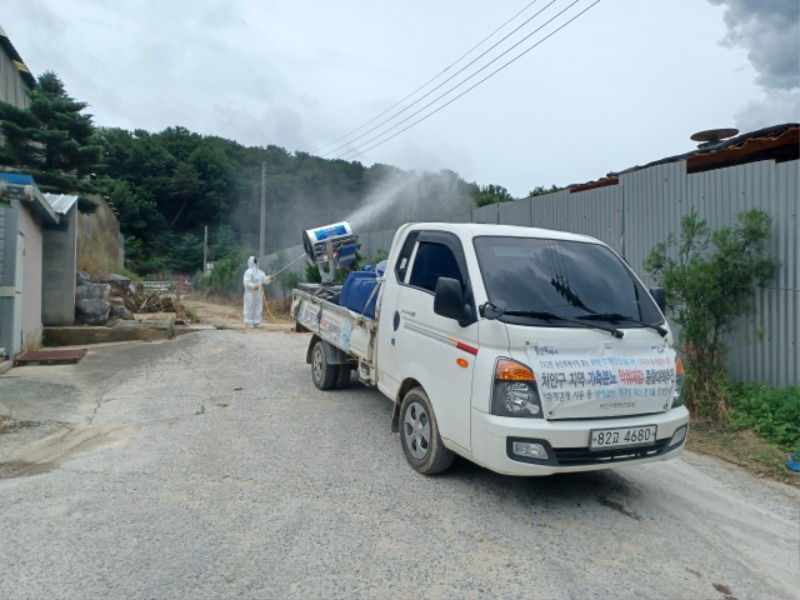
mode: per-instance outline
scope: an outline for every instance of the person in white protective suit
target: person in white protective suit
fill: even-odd
[[[263,285],[271,283],[273,276],[268,276],[258,267],[257,260],[254,256],[250,256],[248,260],[248,267],[244,274],[243,280],[244,286],[244,303],[243,314],[245,326],[260,327],[263,308],[262,290],[261,289]]]

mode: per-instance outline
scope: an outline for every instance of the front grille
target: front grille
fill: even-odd
[[[666,452],[669,439],[657,441],[654,445],[644,447],[622,448],[594,452],[586,448],[553,448],[558,465],[564,466],[596,465],[605,463],[612,464],[632,460],[657,456]]]

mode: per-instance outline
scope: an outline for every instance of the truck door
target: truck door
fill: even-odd
[[[377,342],[378,348],[377,368],[379,373],[378,380],[378,388],[390,398],[395,398],[401,383],[399,377],[396,347],[396,339],[397,331],[400,325],[400,314],[397,308],[399,289],[405,282],[409,269],[411,259],[415,250],[419,231],[410,231],[404,241],[398,256],[392,264],[388,265],[385,275],[386,283],[382,292]]]
[[[459,238],[452,233],[424,231],[419,234],[404,282],[398,288],[396,312],[399,316],[394,348],[397,368],[402,378],[412,377],[421,383],[432,404],[442,436],[470,451],[470,411],[474,363],[478,350],[478,327],[476,322],[462,328],[456,320],[433,313],[434,293],[439,277],[451,277],[461,282],[466,298],[472,297],[464,252]]]

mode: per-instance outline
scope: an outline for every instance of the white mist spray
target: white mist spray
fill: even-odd
[[[373,230],[393,227],[411,221],[438,220],[473,209],[475,203],[468,194],[467,185],[454,172],[444,171],[436,174],[428,173],[394,171],[380,181],[368,195],[360,207],[351,213],[345,220],[357,231]]]

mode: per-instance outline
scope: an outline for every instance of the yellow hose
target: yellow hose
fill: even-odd
[[[262,297],[263,303],[271,319],[275,324],[280,326],[281,324],[276,320],[269,307],[266,296],[264,292],[263,286],[261,286],[260,289]]]

